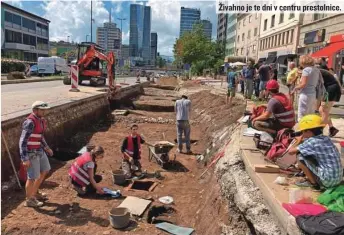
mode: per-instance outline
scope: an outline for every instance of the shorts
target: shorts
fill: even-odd
[[[235,97],[236,89],[234,88],[228,88],[227,92],[227,96],[230,97]]]
[[[262,121],[255,121],[254,126],[254,127],[261,128],[270,129],[278,131],[284,128],[286,128],[286,127],[281,125],[280,122],[275,119],[270,118],[270,119]]]
[[[260,81],[259,86],[259,91],[266,90],[267,81]]]
[[[339,102],[342,94],[341,93],[341,89],[339,85],[338,84],[334,84],[329,86],[326,88],[326,90],[328,94],[328,101],[331,102]],[[325,99],[324,101],[326,101]],[[326,100],[326,97],[325,98]]]
[[[29,151],[28,154],[31,165],[27,170],[27,175],[28,179],[35,180],[39,178],[41,172],[45,172],[50,171],[51,167],[47,156],[45,152],[42,150],[38,150],[40,151]]]

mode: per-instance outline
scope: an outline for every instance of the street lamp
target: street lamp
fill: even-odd
[[[88,36],[90,36],[90,35],[86,35],[86,43],[88,39]]]

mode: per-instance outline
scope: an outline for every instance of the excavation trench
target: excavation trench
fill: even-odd
[[[246,218],[245,214],[224,191],[212,169],[201,180],[199,177],[205,169],[206,164],[231,136],[231,125],[240,117],[244,110],[243,101],[236,100],[232,109],[226,106],[224,97],[212,93],[208,90],[196,92],[190,96],[193,109],[191,127],[191,134],[193,155],[178,154],[174,157],[176,147],[168,153],[173,161],[170,167],[162,168],[153,160],[148,160],[148,147],[142,146],[141,164],[147,172],[148,183],[135,185],[132,191],[128,191],[122,187],[113,184],[112,177],[112,171],[120,169],[122,156],[120,149],[123,140],[130,132],[129,128],[132,123],[139,123],[139,133],[143,134],[146,141],[152,142],[164,140],[175,143],[176,135],[175,117],[173,105],[175,98],[179,96],[177,92],[152,88],[146,88],[145,93],[150,95],[139,96],[116,106],[130,111],[127,115],[111,115],[96,123],[90,123],[89,126],[72,137],[62,141],[55,147],[55,160],[63,165],[51,175],[43,185],[43,191],[50,196],[48,208],[43,207],[41,212],[34,212],[34,216],[26,217],[26,208],[10,206],[14,196],[4,198],[2,204],[8,204],[2,211],[3,218],[2,222],[3,232],[10,234],[27,234],[36,233],[67,234],[71,232],[78,234],[102,234],[110,230],[112,234],[121,234],[122,232],[111,229],[107,217],[108,209],[120,204],[123,199],[109,200],[93,200],[76,198],[68,179],[68,170],[73,160],[86,145],[90,143],[103,146],[105,150],[105,158],[97,163],[98,173],[103,176],[102,184],[114,189],[119,189],[126,196],[135,196],[152,200],[152,206],[162,206],[158,199],[164,196],[170,196],[174,199],[173,212],[159,219],[160,212],[148,213],[148,209],[143,215],[143,220],[138,220],[132,234],[158,234],[154,224],[147,223],[147,219],[151,222],[153,216],[155,221],[168,221],[177,225],[194,228],[197,234],[256,234],[250,219]],[[72,202],[77,203],[80,208],[78,212],[69,209]],[[152,192],[148,190],[154,182],[158,183]],[[46,216],[52,214],[58,209],[61,213],[55,216]],[[196,161],[199,155],[205,156],[201,162]],[[16,200],[20,200],[21,195],[15,195]],[[51,183],[56,186],[50,188]]]

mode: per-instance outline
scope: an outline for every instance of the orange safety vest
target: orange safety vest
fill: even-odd
[[[69,171],[69,174],[72,179],[81,186],[83,187],[90,184],[90,181],[88,173],[83,169],[84,165],[90,162],[92,162],[92,157],[90,153],[88,152],[85,153],[80,156],[81,157],[76,158],[76,160],[72,165]]]
[[[282,125],[286,127],[291,128],[295,125],[295,113],[292,105],[289,99],[285,94],[281,93],[278,93],[271,97],[277,100],[281,103],[285,110],[284,112],[276,114],[274,114],[274,116],[281,124]]]
[[[27,148],[28,150],[39,149],[41,148],[41,145],[44,131],[46,130],[46,120],[42,118],[38,118],[37,116],[32,113],[26,118],[32,120],[34,124],[34,129],[32,133],[29,137],[28,139]]]
[[[133,138],[131,135],[127,137],[127,149],[126,147],[125,152],[129,154],[131,156],[133,156],[134,152],[134,149]],[[140,135],[137,135],[138,147],[139,148],[138,159],[140,159],[141,153],[141,139]]]

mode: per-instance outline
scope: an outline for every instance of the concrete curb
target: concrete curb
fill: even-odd
[[[63,78],[56,78],[50,79],[45,78],[42,78],[38,79],[25,79],[9,80],[5,80],[1,81],[1,85],[17,84],[22,83],[26,83],[41,82],[45,82],[63,80]]]

